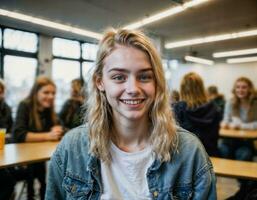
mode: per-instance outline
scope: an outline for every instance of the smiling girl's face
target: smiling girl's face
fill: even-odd
[[[37,99],[39,106],[40,109],[43,109],[52,107],[54,104],[54,102],[56,90],[55,86],[54,86],[50,84],[49,84],[47,85],[46,85],[39,89],[37,95]]]
[[[235,95],[240,99],[244,99],[248,98],[250,92],[250,88],[247,82],[243,81],[237,81],[235,85]]]
[[[149,110],[155,98],[155,79],[151,64],[148,57],[144,52],[133,47],[129,47],[120,45],[116,45],[116,47],[111,54],[106,57],[104,61],[103,73],[101,80],[98,81],[97,86],[99,90],[104,91],[109,104],[112,108],[115,120],[120,120],[124,119],[132,121],[137,121],[148,118]]]

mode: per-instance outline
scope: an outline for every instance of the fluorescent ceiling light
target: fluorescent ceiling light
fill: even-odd
[[[151,16],[138,21],[125,26],[123,27],[126,29],[135,29],[143,26],[147,24],[149,24],[167,17],[174,15],[183,11],[187,9],[188,8],[194,7],[205,2],[210,1],[208,0],[192,0],[192,1],[184,3],[184,4],[179,6],[173,7],[158,13]]]
[[[34,17],[27,15],[21,14],[16,12],[12,12],[7,10],[0,9],[0,15],[16,19],[23,21],[29,22],[35,24],[41,25],[47,27],[56,29],[81,35],[93,38],[100,40],[102,37],[102,35],[98,33],[86,30],[87,29],[82,29],[54,22],[46,20],[39,18]]]
[[[208,36],[209,37],[198,38],[187,40],[175,42],[166,43],[165,46],[165,48],[169,49],[181,47],[186,46],[191,46],[193,45],[206,43],[219,41],[233,39],[244,37],[254,36],[257,35],[257,29],[254,29],[249,31],[236,32],[227,34]]]
[[[253,48],[251,49],[247,49],[239,50],[231,51],[221,52],[217,52],[213,53],[213,57],[217,58],[226,57],[236,56],[241,55],[256,54],[257,52],[257,48]]]
[[[209,60],[197,57],[189,56],[185,56],[185,60],[188,61],[196,63],[209,65],[213,65],[215,63],[211,60]]]
[[[235,58],[227,59],[227,63],[231,64],[234,63],[239,63],[252,62],[257,61],[257,56],[253,56],[255,57],[249,57]]]

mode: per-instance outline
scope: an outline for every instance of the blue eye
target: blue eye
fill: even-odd
[[[145,82],[151,81],[153,78],[152,74],[148,74],[144,73],[145,74],[140,74],[139,76],[139,80]]]
[[[118,81],[120,82],[125,80],[127,78],[123,75],[116,75],[112,77],[113,80]]]

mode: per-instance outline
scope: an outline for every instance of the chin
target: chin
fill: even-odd
[[[44,105],[44,109],[45,107],[47,109],[52,107],[52,103],[51,105],[47,104],[48,105]]]
[[[137,121],[143,119],[145,116],[142,114],[138,114],[134,115],[127,115],[126,118],[132,121]]]

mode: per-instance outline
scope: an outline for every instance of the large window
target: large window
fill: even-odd
[[[96,63],[92,62],[83,62],[82,69],[82,74],[85,81],[88,82],[90,77],[91,77],[93,71],[94,65]]]
[[[57,87],[56,102],[56,110],[59,112],[65,100],[69,98],[70,96],[70,84],[73,79],[81,77],[80,76],[80,63],[77,61],[73,61],[61,59],[54,59],[53,61],[53,65],[52,76],[55,83]]]
[[[83,59],[90,60],[95,60],[96,58],[97,51],[98,47],[96,44],[87,43],[83,43],[85,44],[82,44],[82,55]]]
[[[1,47],[0,57],[2,62],[0,66],[1,72],[1,76],[3,77],[6,84],[6,92],[5,97],[7,102],[12,108],[14,115],[21,100],[25,98],[28,95],[36,76],[38,63],[37,60],[38,42],[38,38],[37,34],[29,32],[12,29],[3,27],[2,29],[3,35],[0,36],[3,40],[3,43]]]
[[[37,45],[38,39],[36,34],[17,30],[9,29],[8,28],[4,30],[4,48],[9,49],[34,53],[37,51]]]
[[[80,45],[78,41],[74,41],[65,39],[58,38],[54,38],[53,41],[53,55],[56,56],[60,57],[73,58],[77,59],[80,58]]]
[[[6,100],[7,98],[9,104],[13,107],[14,111],[16,110],[18,103],[28,95],[30,90],[32,86],[36,75],[37,61],[36,59],[23,57],[13,56],[6,55],[4,58],[4,78],[6,86],[7,86],[6,91]]]
[[[57,86],[56,105],[56,111],[59,112],[61,108],[64,103],[70,96],[70,89],[71,81],[76,78],[80,78],[88,81],[93,64],[96,57],[97,48],[96,44],[80,42],[81,41],[70,40],[59,38],[53,38],[53,54],[54,58],[52,68],[52,75],[53,79]]]

